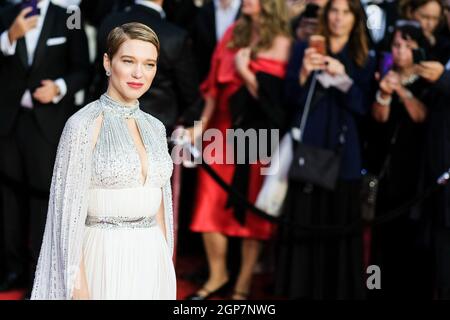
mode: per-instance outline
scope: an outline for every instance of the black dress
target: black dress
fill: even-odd
[[[328,235],[305,232],[292,226],[296,224],[307,226],[347,226],[359,220],[360,216],[359,196],[361,167],[359,137],[357,126],[358,121],[369,109],[371,82],[375,63],[370,56],[365,68],[358,68],[349,57],[348,46],[335,56],[346,66],[347,72],[354,82],[352,88],[345,94],[332,87],[325,90],[318,83],[304,134],[304,143],[327,149],[334,149],[338,143],[341,126],[339,122],[343,120],[348,127],[345,144],[342,151],[342,162],[336,188],[332,191],[306,183],[290,180],[282,215],[282,223],[279,230],[278,252],[275,293],[293,299],[361,299],[365,296],[363,264],[363,243],[361,230],[349,233]],[[287,87],[287,102],[293,109],[302,110],[308,88],[308,83],[303,87],[298,86],[298,75],[305,47],[300,44],[294,48],[286,79]]]
[[[281,228],[280,233],[278,265],[276,284],[276,293],[292,299],[358,299],[363,298],[365,294],[363,272],[363,243],[361,233],[357,232],[349,234],[328,236],[303,233],[293,228]],[[356,196],[360,189],[359,181],[344,181],[340,180],[334,192],[291,181],[285,204],[283,220],[284,223],[316,226],[331,225],[347,225],[359,219],[360,215],[359,203]]]
[[[430,272],[430,257],[423,236],[426,230],[426,226],[410,217],[410,209],[399,217],[387,223],[373,228],[372,255],[371,263],[380,266],[382,278],[382,290],[371,291],[370,297],[377,299],[393,299],[398,297],[411,298],[430,298],[431,288],[431,279],[426,277]],[[377,216],[381,216],[403,205],[418,195],[418,186],[425,136],[426,123],[414,123],[399,98],[394,94],[390,109],[389,120],[385,123],[378,123],[373,128],[377,134],[373,136],[377,140],[372,146],[374,152],[378,153],[379,167],[386,166],[385,171],[380,181],[376,210]],[[417,98],[426,104],[430,85],[420,78],[406,87]],[[395,136],[395,141],[392,145],[391,139]],[[411,286],[412,278],[416,284]],[[389,155],[389,161],[385,161]],[[419,273],[422,277],[416,277]]]

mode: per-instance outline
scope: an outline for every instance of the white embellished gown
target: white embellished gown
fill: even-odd
[[[155,217],[163,201],[162,187],[170,178],[173,166],[169,157],[154,154],[158,151],[152,149],[152,139],[156,138],[143,134],[140,127],[142,112],[137,105],[133,107],[123,106],[104,94],[101,99],[103,107],[103,117],[100,131],[92,154],[91,175],[88,204],[88,209],[82,249],[90,299],[176,299],[176,279],[172,256],[162,230]],[[147,154],[148,164],[147,177],[143,180],[141,161],[132,137],[126,123],[129,118],[135,119]]]

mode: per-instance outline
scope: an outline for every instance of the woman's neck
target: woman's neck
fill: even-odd
[[[129,100],[127,99],[111,86],[109,86],[106,93],[109,96],[114,100],[122,104],[127,107],[131,107],[135,106],[136,102],[136,100]]]
[[[401,77],[406,78],[414,74],[415,74],[415,70],[413,65],[409,67],[405,67],[398,70],[398,74],[399,73]]]
[[[331,52],[335,54],[341,51],[349,40],[349,36],[331,36],[330,39],[330,48]]]
[[[433,48],[436,44],[436,37],[432,34],[428,34],[430,33],[426,34],[426,37]]]

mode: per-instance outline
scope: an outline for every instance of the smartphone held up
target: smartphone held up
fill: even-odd
[[[316,52],[322,55],[326,55],[326,48],[325,37],[320,35],[311,35],[309,39],[309,47],[317,49],[316,50]]]
[[[22,0],[21,6],[23,10],[24,9],[30,7],[32,8],[31,12],[30,12],[25,16],[26,18],[41,14],[40,13],[40,11],[37,5],[38,1],[39,0]]]

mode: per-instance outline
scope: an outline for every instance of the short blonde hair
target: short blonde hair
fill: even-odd
[[[141,23],[131,22],[122,25],[114,28],[109,34],[107,38],[106,47],[106,53],[111,61],[113,57],[117,52],[122,44],[127,40],[140,40],[151,43],[156,47],[158,55],[159,57],[160,49],[160,43],[158,38],[155,32],[149,27]]]

